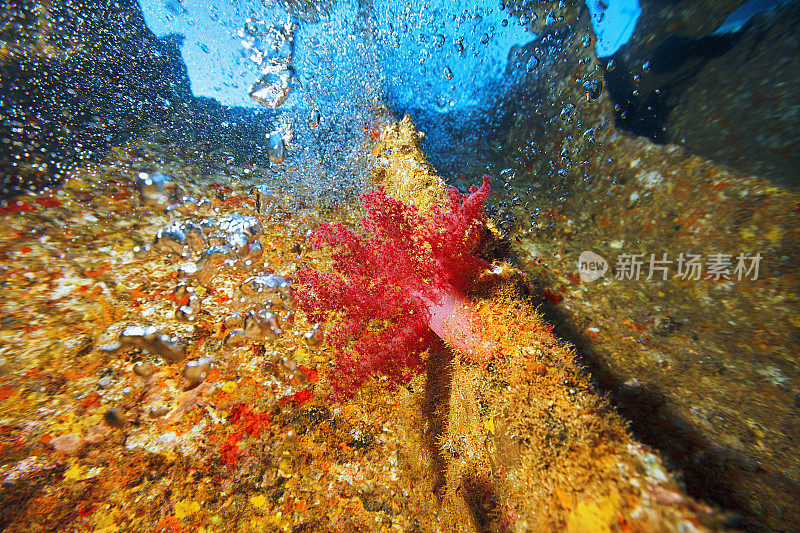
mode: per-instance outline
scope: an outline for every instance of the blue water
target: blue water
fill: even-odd
[[[251,86],[267,75],[262,101],[275,103],[264,119],[272,121],[273,140],[284,137],[286,161],[274,161],[273,168],[298,184],[311,183],[322,194],[336,193],[344,184],[356,190],[365,183],[366,169],[360,147],[364,129],[374,117],[376,104],[386,105],[398,118],[408,112],[427,137],[424,146],[440,172],[450,177],[461,170],[460,162],[494,126],[495,112],[524,76],[514,76],[515,69],[525,71],[526,65],[508,64],[509,53],[537,39],[527,28],[531,22],[512,15],[499,0],[478,1],[376,0],[369,4],[346,0],[334,3],[328,12],[318,7],[316,12],[291,14],[279,3],[212,0],[140,0],[148,27],[159,37],[178,32],[186,37],[182,52],[195,96],[211,97],[228,106],[256,108],[260,105],[249,94]],[[614,0],[606,10],[598,27],[604,51],[618,46],[630,37],[639,10],[637,0]]]
[[[608,57],[614,54],[629,40],[632,35],[641,10],[637,0],[587,0],[586,4],[590,12],[592,25],[597,37],[596,44],[597,57]]]
[[[253,107],[259,105],[248,96],[248,88],[260,78],[260,65],[253,59],[254,51],[269,40],[242,35],[245,28],[261,30],[288,22],[295,25],[293,66],[301,86],[284,104],[285,108],[302,106],[304,99],[326,93],[324,85],[331,85],[341,97],[350,96],[353,89],[369,88],[370,96],[384,97],[407,106],[426,107],[430,104],[443,111],[479,103],[484,89],[503,76],[509,51],[536,38],[517,17],[512,17],[497,1],[469,2],[462,0],[443,2],[377,0],[367,12],[354,1],[337,2],[330,13],[320,13],[318,22],[308,22],[289,14],[277,3],[270,9],[258,3],[188,0],[139,0],[148,26],[158,37],[177,32],[187,37],[182,52],[195,96],[213,97],[224,105]]]

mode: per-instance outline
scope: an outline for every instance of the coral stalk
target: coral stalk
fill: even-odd
[[[486,363],[498,354],[499,348],[497,340],[485,336],[485,323],[469,301],[461,292],[452,287],[439,287],[438,300],[432,300],[421,294],[414,294],[426,312],[428,327],[450,346],[462,352],[469,358],[478,363]]]

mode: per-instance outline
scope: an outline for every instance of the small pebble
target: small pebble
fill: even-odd
[[[175,315],[176,319],[182,322],[188,323],[192,322],[196,319],[197,315],[197,310],[190,305],[185,305],[176,310]]]
[[[206,238],[200,226],[190,221],[185,221],[179,225],[186,238],[186,243],[191,250],[195,252],[202,250],[206,243]]]
[[[263,252],[263,247],[261,243],[256,241],[248,244],[247,249],[243,258],[246,261],[252,261],[262,256]]]
[[[190,278],[196,276],[200,273],[200,269],[196,263],[192,262],[188,262],[178,267],[178,274],[183,277]]]
[[[663,315],[656,318],[653,325],[654,332],[658,335],[663,336],[669,335],[681,326],[680,322],[670,315]]]
[[[78,433],[71,433],[63,435],[54,438],[50,441],[50,445],[57,451],[68,453],[73,453],[79,448],[82,443],[82,439]]]
[[[248,340],[245,334],[245,331],[241,329],[237,329],[230,332],[224,339],[223,344],[230,347],[238,346],[242,346],[246,344]]]
[[[278,317],[267,308],[261,310],[248,312],[244,322],[244,328],[245,334],[249,339],[260,341],[267,339],[274,339],[281,335],[283,332],[278,321]]]
[[[189,285],[184,281],[180,281],[174,290],[173,293],[174,298],[179,301],[182,301],[189,298],[195,293],[194,288]]]
[[[114,353],[120,350],[121,346],[121,342],[112,342],[98,346],[98,350],[101,352],[110,353]]]
[[[151,407],[148,414],[152,418],[159,418],[164,416],[168,413],[170,409],[165,405],[159,404]]]
[[[289,372],[293,372],[297,369],[297,365],[293,360],[289,358],[284,356],[285,357],[281,357],[281,362],[280,360],[281,367],[285,370]]]
[[[169,203],[169,197],[171,192],[175,190],[175,186],[170,177],[164,173],[158,172],[151,174],[140,172],[137,178],[136,184],[140,200],[143,204],[157,206],[166,209]]]
[[[243,319],[240,313],[234,312],[226,317],[224,320],[224,327],[230,329],[240,327],[243,323]]]
[[[289,280],[273,274],[265,274],[267,275],[254,276],[245,280],[240,286],[240,291],[244,294],[256,298],[263,303],[280,306],[291,305],[291,284]]]
[[[176,255],[180,256],[185,255],[187,244],[187,237],[182,229],[180,224],[176,222],[158,231],[152,246],[154,251],[167,255]]]
[[[156,369],[155,365],[148,361],[136,363],[133,368],[134,373],[144,378],[148,378],[155,373]]]
[[[151,250],[151,245],[146,244],[141,246],[135,246],[132,250],[135,259],[146,259],[150,256]]]

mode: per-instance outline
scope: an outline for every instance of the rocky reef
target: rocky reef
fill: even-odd
[[[0,432],[0,527],[63,530],[429,530],[478,531],[789,530],[798,529],[800,377],[797,367],[800,198],[787,175],[798,153],[786,140],[794,127],[791,6],[760,14],[736,36],[705,40],[741,2],[718,2],[705,17],[696,17],[706,2],[642,2],[642,26],[610,62],[597,60],[591,26],[583,2],[509,3],[540,37],[513,52],[524,78],[499,105],[493,130],[460,150],[464,173],[453,182],[464,188],[485,172],[493,175],[485,232],[466,249],[484,262],[459,289],[494,343],[491,357],[471,358],[439,342],[424,343],[411,370],[392,380],[363,371],[347,402],[332,399],[339,349],[357,340],[344,336],[331,347],[328,324],[296,307],[296,285],[306,268],[328,269],[335,252],[310,242],[320,222],[358,229],[362,214],[356,203],[323,210],[268,169],[268,116],[236,111],[193,97],[179,56],[180,36],[158,39],[145,27],[137,3],[30,3],[2,9],[2,150],[4,204],[0,206]],[[380,108],[365,130],[363,150],[383,205],[415,206],[419,213],[448,213],[446,186],[420,148],[423,136],[408,118],[395,122]],[[695,57],[671,69],[652,62],[677,42],[664,33],[680,34],[684,45],[719,43],[714,57]],[[365,321],[358,336],[380,331],[386,321]],[[314,18],[315,4],[295,2],[296,8]]]
[[[404,387],[390,388],[385,380],[370,378],[349,402],[330,401],[337,352],[322,342],[324,328],[294,313],[290,285],[303,265],[329,262],[330,250],[313,250],[306,238],[319,220],[353,221],[358,212],[321,213],[314,209],[259,214],[246,182],[238,186],[205,180],[160,177],[163,190],[179,191],[172,206],[158,200],[151,178],[132,173],[126,161],[71,175],[59,192],[27,196],[2,217],[4,280],[2,351],[2,502],[15,510],[2,516],[6,528],[33,523],[47,528],[152,530],[184,528],[270,530],[304,527],[319,529],[433,529],[568,529],[576,531],[655,527],[720,529],[727,515],[687,496],[654,451],[632,439],[624,424],[578,366],[574,351],[551,334],[551,328],[530,305],[526,275],[501,261],[479,275],[470,289],[470,301],[502,348],[493,362],[477,362],[438,345],[424,353],[426,368]],[[389,193],[426,207],[445,202],[443,184],[426,165],[410,120],[387,126],[374,144],[376,181]],[[503,248],[488,238],[480,254],[490,260]],[[218,191],[200,202],[202,191]]]

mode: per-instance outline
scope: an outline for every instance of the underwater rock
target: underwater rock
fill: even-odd
[[[50,441],[50,445],[57,451],[58,451],[70,454],[75,452],[82,445],[83,441],[78,433],[67,433],[69,434],[62,435],[55,438]]]
[[[577,357],[574,348],[553,335],[552,327],[529,300],[530,280],[521,275],[495,273],[478,277],[474,305],[482,310],[488,329],[500,332],[501,354],[485,365],[432,350],[425,363],[428,373],[406,389],[419,401],[435,414],[421,414],[413,424],[426,424],[416,435],[422,442],[409,442],[409,456],[419,452],[422,460],[409,466],[423,477],[435,469],[444,474],[430,481],[431,490],[442,492],[442,505],[454,523],[481,530],[612,531],[624,523],[624,529],[678,531],[685,529],[720,529],[725,516],[687,496],[656,454],[633,439],[625,421],[616,416]],[[387,163],[381,182],[391,194],[402,194],[412,182],[422,188],[417,173]],[[396,149],[406,137],[388,130],[376,150]],[[552,237],[557,256],[572,241]],[[574,267],[575,250],[559,262]],[[495,283],[499,277],[519,280],[511,284]],[[402,155],[421,154],[414,145]],[[474,522],[476,506],[481,511],[480,524]],[[595,224],[595,219],[585,218],[587,225]],[[498,475],[485,475],[489,468]],[[588,102],[582,93],[576,98]],[[598,150],[607,159],[607,150]],[[600,314],[607,311],[598,304]],[[654,424],[663,426],[663,418]]]
[[[276,338],[283,333],[279,323],[278,318],[269,308],[264,308],[256,311],[252,310],[247,313],[244,322],[244,334],[249,339],[258,341],[271,340]]]
[[[583,85],[603,71],[591,47],[582,45],[591,28],[578,24],[562,30],[547,29],[536,44],[542,51],[536,76],[530,77],[514,109],[536,109],[529,121],[520,116],[500,132],[504,171],[510,190],[503,210],[516,217],[510,242],[514,255],[534,278],[550,278],[551,298],[563,300],[548,317],[581,352],[601,387],[607,390],[640,439],[659,450],[683,470],[688,493],[740,513],[754,529],[784,529],[800,522],[794,494],[798,479],[790,461],[773,450],[791,448],[798,438],[798,430],[784,422],[796,415],[790,397],[778,387],[765,393],[764,380],[746,378],[769,363],[786,375],[794,371],[796,337],[794,318],[796,262],[779,260],[783,250],[796,249],[796,237],[788,237],[798,215],[792,193],[690,153],[680,146],[658,144],[625,133],[615,121],[615,85],[605,82],[596,101],[588,99]],[[615,255],[643,251],[646,269],[650,252],[666,252],[673,261],[690,250],[736,254],[743,250],[771,250],[772,263],[763,263],[758,283],[715,283],[699,280],[680,287],[674,280],[653,279],[627,283],[606,274],[603,280],[577,283],[574,260],[591,249],[613,262]],[[724,133],[737,131],[736,118],[728,118],[731,128],[711,127],[701,111],[685,114],[690,128],[707,129],[705,142],[726,144],[741,153],[736,138],[728,139]],[[754,94],[768,108],[772,89],[789,95],[795,83],[766,90],[771,76],[766,65],[758,66],[763,79],[729,94]],[[664,336],[651,329],[655,314],[680,316],[684,325]],[[623,385],[634,377],[646,384],[646,398],[628,402]],[[759,46],[754,39],[750,51],[780,65],[776,54],[792,55],[788,50]],[[710,109],[735,101],[708,93],[695,103]],[[641,75],[645,65],[627,67],[615,57],[612,73],[629,70],[630,77]],[[681,7],[662,5],[690,26],[703,21],[683,18]],[[721,443],[736,442],[736,460],[718,449]],[[744,99],[731,107],[737,115],[751,112]],[[718,86],[726,82],[725,75],[709,76],[708,82]],[[512,208],[517,198],[527,198],[531,207]],[[691,1],[688,5],[698,12],[711,4]],[[721,314],[707,312],[709,301],[725,311]],[[739,467],[747,463],[760,465],[757,470]],[[659,64],[647,65],[654,75]],[[742,80],[749,75],[742,66]]]
[[[180,228],[185,237],[185,242],[191,251],[198,252],[202,250],[206,243],[206,238],[202,229],[201,226],[191,221],[185,221],[180,224]]]
[[[255,242],[249,243],[244,251],[240,253],[239,259],[243,262],[243,266],[253,268],[256,262],[263,254],[263,245],[258,241]]]
[[[207,238],[206,244],[210,247],[214,247],[229,246],[229,236],[221,232],[215,232],[210,234]]]
[[[196,296],[195,290],[192,286],[188,285],[186,281],[180,281],[177,285],[172,294],[176,301],[183,302],[188,301],[192,296]]]
[[[243,319],[240,313],[234,312],[226,317],[223,323],[224,327],[230,329],[238,327],[243,324]]]
[[[239,259],[246,255],[249,249],[249,245],[250,243],[247,237],[241,233],[232,233],[226,237],[227,244],[233,251],[237,259]]]
[[[225,262],[231,260],[235,257],[235,253],[230,246],[218,246],[206,250],[202,253],[196,265],[197,270],[196,275],[201,276],[206,282],[211,280],[217,273]]]
[[[286,372],[292,373],[297,370],[297,365],[291,358],[283,356],[280,360],[280,365]]]
[[[87,428],[86,438],[85,436],[84,440],[86,443],[93,444],[99,443],[105,440],[108,436],[110,432],[107,426],[101,423],[96,424]]]
[[[276,163],[280,163],[284,161],[285,157],[285,144],[282,133],[278,131],[270,133],[268,140],[268,154],[271,162]]]
[[[186,305],[178,308],[175,312],[175,316],[178,321],[187,323],[194,322],[198,313],[190,306]],[[197,301],[197,299],[194,300]]]
[[[178,267],[178,273],[180,277],[185,278],[192,278],[199,277],[202,273],[196,262],[188,262],[183,264]]]
[[[8,523],[24,504],[33,497],[46,485],[50,483],[65,470],[66,465],[46,457],[30,456],[12,465],[8,464],[0,467],[0,527],[5,528]]]
[[[200,358],[197,360],[187,362],[182,372],[182,377],[188,381],[193,383],[202,382],[206,377],[212,366],[212,360],[209,358]]]
[[[176,222],[158,231],[153,242],[152,248],[154,251],[168,255],[176,255],[181,256],[185,255],[187,237],[182,228],[180,223]]]
[[[287,306],[292,304],[291,282],[287,279],[273,274],[267,274],[248,278],[239,287],[241,293],[250,299],[263,304],[268,304],[278,306]]]
[[[303,338],[307,345],[312,346],[317,346],[321,345],[324,339],[324,335],[320,323],[315,323],[311,330],[307,331],[303,336]]]
[[[190,294],[188,301],[188,306],[195,315],[201,310],[201,301],[199,297],[195,294]]]
[[[160,418],[166,415],[170,410],[168,406],[162,404],[152,405],[148,411],[148,415],[152,418]]]
[[[151,244],[145,244],[145,245],[133,247],[132,252],[135,259],[140,260],[144,260],[149,258],[151,254],[152,248]]]
[[[278,64],[270,67],[268,72],[255,84],[250,89],[249,94],[253,99],[261,105],[271,109],[276,109],[282,105],[286,100],[291,90],[291,81],[294,75],[294,71],[291,66]]]
[[[680,322],[670,315],[661,315],[655,319],[652,330],[656,335],[665,336],[672,333],[681,326]]]
[[[242,346],[246,344],[249,339],[244,329],[235,329],[227,334],[223,341],[223,345],[229,347]]]
[[[117,429],[123,429],[127,423],[127,420],[122,410],[117,407],[113,407],[104,413],[103,419],[108,425]]]
[[[174,363],[183,359],[185,355],[183,348],[179,345],[178,338],[161,333],[156,327],[134,326],[127,326],[120,334],[119,339],[120,344],[124,346],[132,346],[156,355],[160,356],[170,363]]]
[[[151,174],[142,172],[137,175],[136,185],[141,204],[155,206],[166,209],[170,202],[170,198],[176,189],[175,185],[170,177],[163,173],[159,172]]]
[[[154,374],[157,369],[155,365],[148,361],[135,363],[133,367],[133,372],[139,376],[144,378],[148,378]]]
[[[756,175],[795,187],[800,186],[800,152],[797,148],[797,132],[800,127],[800,113],[798,109],[797,83],[800,78],[800,49],[796,29],[800,23],[800,11],[795,2],[786,4],[756,15],[740,33],[736,42],[725,53],[710,59],[688,83],[684,84],[665,121],[666,135],[670,141],[684,146],[692,152],[726,164],[743,173]]]
[[[279,315],[279,319],[280,323],[284,325],[284,328],[290,328],[294,326],[295,320],[295,312],[290,309],[285,311]]]
[[[0,487],[6,487],[18,483],[32,474],[37,475],[44,471],[51,471],[57,469],[61,466],[59,463],[44,458],[40,458],[36,456],[30,456],[11,466],[5,464],[0,472]]]

